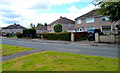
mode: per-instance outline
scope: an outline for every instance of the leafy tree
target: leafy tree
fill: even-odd
[[[56,24],[54,27],[54,31],[57,32],[62,32],[62,25],[60,24]]]
[[[47,27],[47,23],[45,23],[44,26]]]
[[[103,15],[103,16],[107,16],[109,19],[109,21],[114,22],[118,22],[116,21],[120,20],[120,1],[118,2],[99,2],[96,4],[94,5],[101,7],[97,9],[99,11],[96,13]]]
[[[40,23],[39,24],[38,22],[37,27],[42,26],[44,25]]]
[[[34,29],[35,27],[35,26],[32,22],[30,25],[30,28]]]

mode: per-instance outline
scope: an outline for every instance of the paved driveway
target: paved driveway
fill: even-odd
[[[5,61],[13,58],[18,57],[25,54],[36,52],[48,50],[49,51],[55,51],[64,52],[73,53],[85,55],[99,56],[106,57],[114,58],[118,58],[118,47],[113,47],[97,46],[83,46],[72,44],[74,45],[72,45],[68,43],[67,44],[63,43],[56,43],[58,42],[54,43],[46,42],[42,41],[36,42],[38,41],[34,42],[36,41],[24,40],[10,39],[8,38],[2,38],[2,44],[6,44],[10,45],[19,46],[31,48],[35,48],[36,49],[26,52],[19,53],[7,56],[5,56],[3,57],[3,61]]]

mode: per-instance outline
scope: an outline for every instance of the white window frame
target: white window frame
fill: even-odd
[[[101,16],[101,21],[103,21],[103,18],[106,19],[104,21],[108,21],[110,19],[107,17],[102,17]]]
[[[88,28],[91,29],[95,29],[95,27],[93,26],[90,27],[85,27],[85,31],[88,31]]]
[[[71,25],[73,24],[68,24],[69,27],[73,26]]]
[[[94,23],[94,17],[89,17],[87,18],[86,19],[86,23]]]
[[[113,30],[113,26],[109,25],[107,26],[111,26],[111,30],[109,31],[103,31],[102,25],[100,28],[102,32],[109,32],[113,31],[112,28]]]
[[[81,19],[78,19],[77,22],[77,24],[81,24]]]

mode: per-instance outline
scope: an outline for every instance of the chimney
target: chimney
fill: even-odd
[[[60,18],[63,18],[61,15]]]

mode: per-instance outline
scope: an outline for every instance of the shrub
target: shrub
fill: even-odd
[[[6,37],[11,37],[12,35],[12,33],[6,33]]]
[[[67,32],[67,30],[62,31],[65,32]]]
[[[32,29],[34,28],[30,29],[24,29],[23,32],[23,37],[27,37],[34,38],[36,37],[36,29]]]
[[[54,31],[57,32],[62,32],[62,25],[60,24],[56,24],[54,27]]]
[[[23,36],[23,34],[22,33],[18,33],[16,34],[17,38],[22,38]]]
[[[51,40],[58,40],[71,41],[71,33],[69,32],[65,33],[61,32],[63,33],[45,33],[43,34],[43,38]]]

